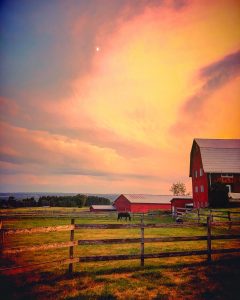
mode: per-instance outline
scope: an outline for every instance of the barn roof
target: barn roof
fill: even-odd
[[[116,210],[114,206],[110,205],[91,205],[92,208],[98,210]]]
[[[191,171],[192,157],[195,145],[197,144],[199,147],[201,155],[203,167],[204,172],[209,173],[240,173],[240,139],[200,139],[196,138],[198,139],[194,139],[191,152],[190,163],[190,176],[192,176]]]
[[[191,197],[186,196],[182,196],[164,195],[156,195],[138,194],[121,194],[131,203],[135,203],[154,204],[170,204],[170,201],[174,198],[181,198],[185,197],[191,199]]]
[[[193,200],[193,197],[191,196],[172,196],[171,202],[173,202],[175,200],[185,201],[186,200]]]

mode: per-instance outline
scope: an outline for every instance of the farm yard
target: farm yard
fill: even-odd
[[[44,249],[44,244],[70,242],[70,230],[15,234],[5,234],[1,260],[1,294],[7,299],[167,299],[238,299],[240,292],[238,281],[240,273],[240,258],[239,253],[212,254],[211,262],[207,261],[208,254],[192,256],[152,258],[144,260],[144,266],[141,266],[141,259],[88,262],[81,261],[73,264],[73,272],[69,273],[69,264],[49,264],[53,261],[65,260],[69,258],[69,247],[53,249],[53,248]],[[123,220],[117,221],[116,213],[91,214],[82,209],[74,208],[43,208],[2,210],[3,228],[7,230],[43,227],[50,226],[65,226],[70,224],[73,217],[75,224],[84,226],[74,230],[74,241],[85,240],[128,239],[139,239],[134,243],[127,242],[123,244],[94,244],[88,243],[74,246],[73,257],[132,255],[139,256],[142,248],[141,239],[142,229],[138,226],[141,222],[142,215],[132,215],[132,222]],[[207,236],[207,226],[194,226],[184,227],[188,222],[197,223],[193,220],[194,214],[187,215],[184,224],[176,224],[171,216],[163,212],[156,214],[144,215],[143,221],[146,226],[144,230],[144,255],[156,254],[160,252],[174,252],[207,250],[207,240],[185,241],[171,241],[145,242],[149,239],[157,238],[184,237]],[[211,235],[240,235],[240,225],[229,225],[213,226],[211,230]],[[212,249],[240,248],[240,243],[239,239],[212,240]],[[217,212],[214,221],[228,221],[224,212]],[[206,218],[208,211],[203,209],[199,215],[200,223],[206,223]],[[42,264],[28,270],[12,269],[11,267]],[[232,215],[237,219],[239,208],[230,209]],[[116,229],[106,229],[107,224],[115,224]],[[147,227],[151,224],[162,224],[166,227]],[[137,225],[134,227],[123,228],[127,224]],[[89,228],[94,224],[99,224],[99,228]],[[30,251],[34,245],[38,246],[38,250]],[[24,247],[28,247],[28,251],[22,251]]]

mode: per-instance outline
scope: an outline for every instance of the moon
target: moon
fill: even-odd
[[[100,51],[100,47],[98,45],[96,48],[97,53],[98,52]]]

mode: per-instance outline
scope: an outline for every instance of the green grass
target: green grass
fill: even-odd
[[[75,274],[69,275],[66,271],[69,266],[65,265],[59,267],[49,266],[41,267],[37,270],[17,275],[0,275],[1,288],[0,295],[4,295],[6,299],[149,299],[237,299],[240,292],[238,281],[240,273],[240,257],[236,255],[214,255],[212,264],[208,264],[205,256],[200,256],[145,260],[145,267],[140,267],[140,260],[80,263],[74,265]],[[69,254],[69,248],[42,251],[26,252],[13,256],[7,255],[1,258],[1,266],[21,265],[68,258]],[[55,233],[45,233],[18,235],[6,237],[5,247],[13,247],[47,243],[69,241],[70,232],[57,232]],[[119,245],[89,245],[74,247],[74,256],[108,255],[121,254],[140,254],[140,244],[121,244]],[[75,231],[75,239],[140,238],[140,229],[134,229],[99,230],[82,229]],[[41,218],[14,218],[4,220],[4,228],[26,228],[42,226],[53,226],[70,224],[70,218]],[[145,243],[145,253],[155,253],[165,251],[181,251],[195,249],[206,249],[206,241],[199,242]],[[153,228],[145,229],[145,237],[178,236],[206,235],[206,228],[194,227],[196,228]],[[108,219],[97,215],[95,219],[77,218],[75,224],[98,223],[119,223],[114,216]],[[213,248],[240,247],[240,242],[235,240],[229,241],[213,241]],[[212,229],[214,234],[240,233],[240,228],[234,226],[230,229],[226,227]],[[167,223],[172,222],[172,218],[159,216],[145,220],[146,223]],[[69,209],[60,208],[62,212],[69,212]],[[132,223],[139,223],[140,219],[136,218]]]

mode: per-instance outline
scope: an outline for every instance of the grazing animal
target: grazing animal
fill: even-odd
[[[128,218],[130,222],[131,221],[131,217],[129,213],[127,212],[120,212],[119,214],[118,212],[118,216],[117,220],[119,220],[123,218],[125,218],[126,222]]]

